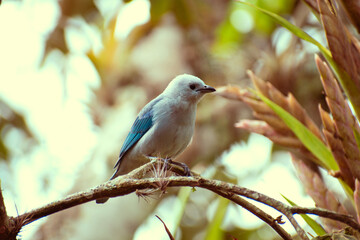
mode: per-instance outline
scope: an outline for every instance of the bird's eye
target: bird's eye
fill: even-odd
[[[191,90],[194,90],[196,86],[195,84],[190,84],[189,86]]]

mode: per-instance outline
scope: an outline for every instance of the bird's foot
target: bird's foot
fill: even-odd
[[[190,176],[188,177],[192,176],[190,169],[185,163],[173,161],[171,158],[165,158],[164,160],[163,158],[166,168],[169,169],[168,165],[171,164],[179,166],[183,168],[185,175],[186,176]]]

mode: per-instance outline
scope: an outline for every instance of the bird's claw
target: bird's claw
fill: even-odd
[[[164,161],[166,168],[170,169],[169,168],[168,165],[171,164],[173,164],[179,166],[183,168],[185,174],[184,175],[189,177],[192,176],[190,169],[185,163],[173,161],[173,160],[169,158],[165,158]]]

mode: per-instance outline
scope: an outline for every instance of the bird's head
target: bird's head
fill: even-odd
[[[207,85],[199,78],[195,76],[187,74],[181,74],[183,75],[179,75],[173,79],[165,90],[164,93],[170,97],[180,98],[183,100],[197,103],[206,93],[208,93],[216,91],[213,87]]]

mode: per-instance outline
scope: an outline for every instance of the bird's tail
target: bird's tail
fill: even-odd
[[[106,200],[107,202],[109,198],[99,198],[101,199],[96,199],[96,203],[98,204],[102,204],[106,202]]]
[[[96,199],[96,203],[98,204],[102,204],[108,201],[109,198],[98,198],[100,199]],[[117,177],[118,175],[118,170],[116,170],[109,180],[109,181]]]

